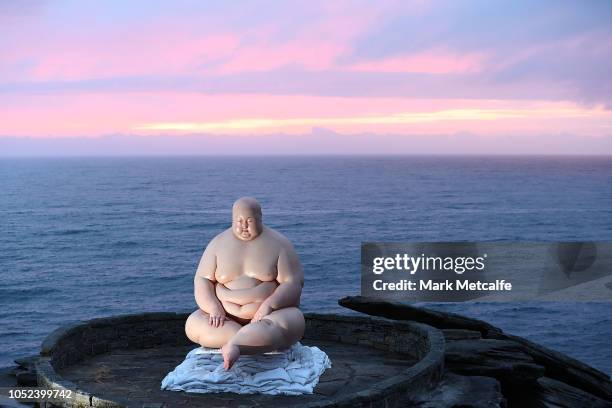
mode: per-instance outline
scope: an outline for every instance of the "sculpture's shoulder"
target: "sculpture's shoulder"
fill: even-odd
[[[281,249],[290,251],[294,251],[294,248],[291,242],[285,235],[278,231],[269,227],[265,227],[269,240],[275,242],[280,250]]]
[[[232,233],[231,228],[228,228],[215,236],[211,240],[208,245],[208,248],[213,251],[217,248],[221,247],[225,244],[226,244],[228,240],[232,238]]]
[[[273,229],[269,229],[270,235],[275,241],[275,254],[278,256],[277,261],[277,265],[278,275],[277,279],[278,283],[298,279],[303,286],[303,270],[297,253],[293,245],[285,235]]]

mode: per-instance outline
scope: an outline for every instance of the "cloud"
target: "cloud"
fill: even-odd
[[[341,70],[312,71],[293,67],[261,72],[226,73],[205,76],[181,75],[164,75],[118,76],[110,78],[99,78],[63,81],[45,81],[41,82],[27,81],[0,84],[0,92],[5,98],[21,95],[53,94],[57,95],[86,94],[94,92],[111,93],[149,92],[153,93],[174,92],[196,92],[209,95],[230,94],[289,95],[308,95],[326,97],[369,97],[373,98],[392,97],[411,99],[439,98],[444,99],[458,98],[477,99],[572,100],[575,95],[575,89],[557,86],[549,80],[525,79],[521,81],[494,81],[481,74],[462,74],[452,73],[440,74],[393,72],[355,69]]]
[[[476,73],[484,69],[482,64],[483,56],[477,55],[455,55],[452,53],[434,50],[430,50],[407,56],[391,57],[368,61],[363,61],[347,67],[350,70],[371,72],[396,73],[413,73],[436,74],[467,73]]]
[[[527,134],[566,131],[587,136],[600,136],[608,134],[612,120],[612,111],[596,106],[586,108],[571,102],[562,102],[497,99],[454,99],[432,98],[424,99],[393,97],[378,98],[364,97],[345,97],[272,94],[206,94],[194,92],[154,92],[137,91],[117,93],[77,93],[65,94],[43,93],[31,95],[6,95],[0,99],[0,109],[4,114],[0,129],[0,134],[19,136],[35,135],[39,137],[90,136],[112,133],[136,133],[140,135],[151,135],[167,132],[179,134],[193,132],[260,134],[275,132],[299,134],[313,127],[326,127],[339,132],[362,132],[408,134],[425,134],[450,133],[462,130],[493,135],[505,134]]]
[[[492,109],[491,101],[503,101],[495,109],[517,110],[516,104],[565,103],[587,109],[612,108],[612,2],[525,2],[491,3],[487,1],[432,2],[418,1],[404,2],[318,1],[297,3],[248,1],[243,3],[185,1],[175,4],[159,1],[85,3],[85,2],[22,3],[7,7],[0,3],[0,69],[0,115],[6,119],[0,125],[0,133],[43,137],[63,135],[98,135],[112,132],[131,133],[137,124],[166,123],[232,123],[273,119],[280,123],[302,122],[299,133],[309,126],[327,126],[340,131],[411,131],[415,129],[392,129],[383,119],[378,129],[369,123],[354,123],[350,129],[311,118],[357,118],[426,111],[436,99],[447,105],[452,101],[475,101],[467,107],[443,106],[439,109]],[[526,116],[524,121],[497,121],[495,128],[485,120],[469,125],[469,131],[500,133],[556,133],[562,125],[575,134],[605,134],[610,119],[580,117],[570,124],[569,119],[543,121]],[[458,131],[458,127],[439,129],[433,121],[427,133]]]
[[[11,157],[117,156],[208,155],[348,154],[427,154],[452,154],[475,155],[500,154],[504,155],[521,154],[556,155],[612,155],[612,136],[601,138],[586,138],[568,133],[489,137],[466,132],[432,135],[392,135],[364,133],[360,134],[341,134],[317,127],[308,133],[298,135],[270,134],[254,138],[249,135],[188,135],[177,138],[173,136],[158,136],[144,137],[125,135],[112,135],[95,138],[66,138],[50,140],[46,139],[9,137],[0,138],[0,156]],[[237,154],[236,146],[240,147]]]
[[[442,47],[459,56],[480,55],[479,68],[480,76],[490,84],[520,84],[524,82],[543,81],[547,86],[567,89],[571,99],[586,103],[603,103],[612,107],[612,93],[606,84],[610,82],[612,67],[612,3],[607,1],[583,2],[514,1],[503,4],[485,1],[457,1],[450,4],[433,3],[420,14],[398,12],[359,36],[353,47],[354,52],[344,60],[354,64],[361,64],[365,61],[381,61],[407,58],[427,51],[433,47]]]

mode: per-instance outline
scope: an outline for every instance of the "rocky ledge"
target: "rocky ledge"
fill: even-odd
[[[412,403],[420,407],[495,407],[499,406],[518,407],[583,407],[587,408],[612,407],[612,384],[608,375],[570,357],[517,336],[510,335],[486,322],[451,313],[438,311],[397,302],[384,301],[366,297],[357,296],[340,299],[339,304],[347,308],[370,315],[383,317],[395,320],[406,320],[419,322],[441,329],[445,339],[445,381],[432,392],[421,396]]]
[[[349,309],[370,315],[395,320],[415,321],[430,326],[441,333],[439,346],[444,353],[441,377],[434,389],[412,394],[410,400],[403,405],[423,408],[548,407],[587,408],[612,407],[612,385],[608,375],[570,357],[522,338],[508,334],[486,322],[451,313],[411,306],[406,304],[356,296],[340,299],[339,304]],[[14,385],[35,386],[37,379],[34,363],[40,356],[17,359],[18,366],[0,373],[0,385],[5,387]],[[0,407],[8,406],[13,407],[22,406],[0,397]]]

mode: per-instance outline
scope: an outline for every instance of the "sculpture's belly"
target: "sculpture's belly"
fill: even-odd
[[[271,251],[260,251],[232,257],[223,257],[219,259],[215,275],[218,282],[216,286],[216,294],[227,313],[238,318],[250,320],[258,309],[259,305],[273,293],[278,285],[276,279],[278,274],[276,263],[278,259],[278,254]]]
[[[234,288],[228,288],[225,284],[217,283],[216,288],[216,294],[226,312],[233,316],[243,320],[248,320],[252,319],[262,302],[270,296],[275,290],[278,285],[277,281],[269,282],[260,282],[254,286],[250,287],[244,287],[244,285],[252,285],[257,279],[248,278],[252,280],[240,279],[226,283],[231,285],[241,287],[240,289]],[[244,323],[242,320],[238,323]]]
[[[231,304],[238,306],[246,306],[251,304],[257,309],[254,304],[259,304],[269,297],[275,290],[278,285],[276,281],[263,282],[246,276],[224,283],[217,283],[216,288],[216,294],[218,298],[222,303],[228,312],[235,314],[229,310],[233,307]]]

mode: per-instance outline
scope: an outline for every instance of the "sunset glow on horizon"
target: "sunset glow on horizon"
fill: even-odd
[[[427,112],[404,112],[385,115],[366,115],[354,117],[320,117],[276,119],[252,118],[234,119],[217,122],[175,122],[142,124],[135,127],[133,131],[156,132],[208,132],[231,133],[256,132],[260,130],[272,131],[278,129],[287,132],[295,131],[301,133],[315,126],[323,126],[327,128],[341,128],[351,132],[380,130],[386,126],[400,126],[404,132],[409,131],[409,125],[427,123],[431,133],[438,133],[446,122],[462,122],[475,127],[482,121],[537,120],[554,120],[555,122],[588,118],[592,120],[599,119],[602,124],[610,122],[610,112],[602,108],[586,109],[575,108],[539,109],[529,109],[455,109]]]
[[[407,2],[248,2],[237,4],[221,2],[46,2],[0,3],[0,137],[61,138],[89,138],[112,134],[138,135],[227,134],[261,135],[278,134],[306,134],[319,127],[343,134],[375,134],[420,135],[468,132],[486,137],[554,135],[563,132],[588,139],[612,137],[612,4],[605,2],[571,3],[528,2],[497,4],[476,1],[444,2],[415,1]]]

